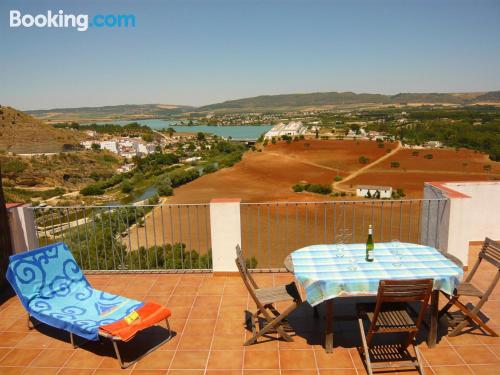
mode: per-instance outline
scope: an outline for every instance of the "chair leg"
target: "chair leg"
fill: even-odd
[[[414,345],[413,346],[416,355],[417,365],[417,371],[418,371],[420,375],[424,375],[423,371],[422,360],[420,352],[418,348]]]
[[[289,313],[295,309],[297,305],[295,304],[289,307],[281,314],[266,324],[266,326],[257,332],[254,331],[254,335],[243,344],[246,346],[250,345],[256,342],[258,338],[264,335],[272,329],[276,327],[276,329],[282,338],[287,341],[293,341],[293,339],[287,334],[283,332],[284,334],[283,336],[279,331],[279,325],[283,319],[284,320]]]
[[[358,323],[362,340],[362,345],[364,361],[363,361],[367,371],[369,375],[373,375],[370,358],[369,347],[368,347],[364,329],[363,319],[362,318],[358,318]]]
[[[449,309],[453,306],[458,297],[456,296],[452,296],[449,300],[447,304],[439,311],[438,315],[438,319],[440,319],[443,315],[447,313]]]
[[[482,304],[478,304],[473,310],[470,310],[457,299],[454,303],[455,307],[456,306],[464,313],[467,318],[469,318],[480,327],[486,331],[491,335],[498,338],[498,334],[493,330],[477,316],[477,312],[478,313]],[[449,334],[450,337],[453,337],[457,335],[468,325],[468,322],[465,318],[464,321],[460,322]]]
[[[263,314],[265,318],[269,325],[274,319],[280,318],[281,316],[280,321],[285,319],[288,314],[295,309],[298,305],[299,304],[294,303],[294,304],[287,308],[284,313],[281,314],[276,317],[273,318],[268,312],[265,307],[262,307],[262,308],[258,310]],[[289,342],[293,341],[293,339],[286,333],[281,325],[276,325],[275,329],[279,333],[280,337]]]

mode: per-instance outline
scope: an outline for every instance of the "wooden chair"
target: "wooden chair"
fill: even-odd
[[[394,369],[402,367],[415,366],[422,375],[422,365],[420,353],[415,344],[414,340],[422,322],[433,286],[433,279],[417,279],[415,280],[381,280],[379,284],[377,299],[375,303],[365,303],[357,304],[359,328],[362,340],[362,350],[358,349],[369,374],[373,375],[373,369],[388,368]],[[383,333],[407,333],[407,337],[401,345],[372,345],[373,335]],[[415,321],[413,311],[407,303],[422,301]],[[407,349],[410,345],[414,347],[415,357]],[[365,320],[369,322],[369,327],[366,333],[364,325]]]
[[[243,344],[248,345],[256,343],[258,338],[268,333],[276,331],[282,339],[289,341],[293,341],[291,336],[285,332],[285,328],[290,329],[283,323],[286,323],[285,318],[302,303],[300,295],[294,282],[289,284],[276,287],[266,288],[259,288],[254,279],[248,270],[239,244],[236,248],[237,255],[236,262],[240,274],[247,289],[256,305],[257,311],[251,315],[251,325],[253,336]],[[293,301],[281,314],[275,307],[274,304],[283,301]],[[262,314],[267,323],[261,329],[257,330],[258,325],[260,328],[259,317]]]
[[[450,320],[450,324],[455,327],[450,331],[449,336],[457,336],[465,327],[471,323],[475,323],[479,328],[483,329],[491,335],[495,337],[499,335],[485,323],[479,315],[482,307],[487,301],[497,284],[500,278],[500,243],[494,241],[489,238],[486,238],[476,261],[471,271],[463,283],[458,286],[453,296],[445,295],[449,300],[448,302],[440,312],[439,316],[447,314],[449,309],[454,305],[466,316]],[[496,267],[497,271],[486,291],[482,291],[471,282],[483,260],[491,264]],[[458,299],[462,296],[478,297],[479,301],[472,310],[471,310]]]

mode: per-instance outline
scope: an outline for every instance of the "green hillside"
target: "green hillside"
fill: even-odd
[[[123,105],[96,107],[62,108],[58,108],[45,110],[37,110],[25,111],[29,114],[43,120],[50,120],[54,121],[61,120],[67,121],[76,120],[101,121],[122,119],[127,120],[146,118],[158,118],[167,117],[188,111],[193,107],[183,106],[155,104],[145,104],[143,105]]]
[[[351,92],[334,92],[302,94],[270,95],[227,101],[198,108],[197,110],[202,111],[230,110],[279,109],[318,106],[337,106],[363,104],[403,104],[418,103],[441,104],[456,104],[465,105],[483,101],[496,102],[500,102],[500,91],[484,93],[401,93],[394,95],[370,94],[363,93],[359,94]]]

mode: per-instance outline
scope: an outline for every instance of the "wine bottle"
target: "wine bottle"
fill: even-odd
[[[366,243],[366,261],[369,262],[373,262],[374,258],[373,254],[374,250],[374,246],[372,229],[372,225],[369,225],[367,242]]]

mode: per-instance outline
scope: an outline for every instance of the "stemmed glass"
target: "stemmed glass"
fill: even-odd
[[[337,234],[335,240],[336,238],[337,250],[336,257],[343,257],[345,256],[345,252],[347,249],[346,242],[351,236],[352,235],[349,230],[345,229],[341,229]]]
[[[391,241],[391,245],[390,252],[393,256],[393,266],[399,268],[401,265],[401,244],[399,240],[400,239],[394,239],[392,240]]]

